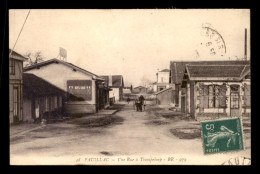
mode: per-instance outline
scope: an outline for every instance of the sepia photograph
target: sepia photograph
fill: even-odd
[[[251,165],[251,100],[250,9],[9,9],[9,129],[10,165]]]

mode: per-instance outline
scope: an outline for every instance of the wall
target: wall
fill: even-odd
[[[157,104],[162,105],[167,105],[172,104],[174,103],[175,91],[171,89],[167,90],[166,90],[156,95],[156,98]]]
[[[23,121],[33,121],[32,114],[32,107],[31,107],[32,105],[31,100],[24,98],[23,99],[23,114],[24,118],[23,116]]]
[[[81,113],[79,114],[86,113],[96,113],[96,105],[92,105],[77,103],[75,103],[69,102],[65,104],[65,112],[69,114],[77,114]]]
[[[157,83],[169,83],[169,72],[158,72],[158,79]],[[163,77],[163,81],[161,81],[162,79]]]
[[[15,73],[14,75],[10,74],[10,60],[9,63],[9,78],[10,80],[15,79],[20,79],[18,80],[22,79],[23,67],[23,62],[19,60],[14,59],[15,61]]]
[[[112,91],[109,91],[109,97],[115,97],[115,100],[118,101],[119,101],[120,97],[119,99],[119,88],[112,88]]]
[[[18,111],[19,121],[22,121],[23,117],[23,106],[22,108],[23,102],[22,98],[23,94],[23,79],[22,81],[23,75],[22,77],[23,69],[23,62],[19,60],[14,59],[15,67],[15,73],[14,75],[10,74],[10,70],[9,73],[9,121],[10,123],[14,123],[14,114],[13,112],[14,108],[13,101],[14,97],[13,92],[14,87],[17,87],[18,89]],[[9,67],[10,69],[10,66]]]
[[[44,79],[50,83],[64,90],[65,91],[67,91],[67,80],[92,80],[92,100],[90,101],[84,101],[81,103],[86,104],[94,104],[96,103],[95,90],[95,81],[93,80],[91,75],[87,75],[79,71],[73,71],[72,68],[67,66],[60,63],[59,64],[55,63],[44,66],[39,69],[34,69],[24,72],[27,73],[31,73],[39,77]]]
[[[230,110],[230,87],[227,87],[226,85],[226,92],[225,94],[227,98],[226,103],[226,107],[224,108],[218,107],[220,108],[201,108],[200,102],[201,96],[199,93],[199,83],[203,84],[204,85],[223,85],[223,82],[197,82],[195,83],[194,96],[194,108],[191,107],[193,106],[190,106],[190,110],[191,109],[194,109],[196,118],[201,117],[226,117],[231,115]],[[243,111],[242,107],[243,103],[243,91],[244,90],[240,90],[239,110],[239,112],[242,116]],[[228,82],[228,85],[239,85],[241,89],[242,83],[238,82]],[[191,97],[190,101],[192,99]]]

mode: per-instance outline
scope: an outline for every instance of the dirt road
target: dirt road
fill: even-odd
[[[41,129],[24,134],[11,140],[10,145],[11,164],[91,164],[202,164],[206,162],[210,164],[221,163],[232,157],[241,156],[250,156],[250,150],[241,151],[235,153],[219,154],[207,156],[203,155],[202,141],[199,135],[194,137],[181,139],[171,131],[175,128],[186,128],[190,126],[195,129],[199,129],[199,124],[190,121],[169,119],[155,116],[152,112],[136,112],[133,108],[133,104],[125,104],[121,110],[114,115],[108,116],[91,116],[74,119],[61,123],[49,124]],[[104,159],[109,161],[103,161]]]

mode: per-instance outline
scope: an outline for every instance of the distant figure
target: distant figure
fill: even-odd
[[[136,112],[137,111],[141,110],[140,109],[140,105],[141,105],[139,100],[137,98],[135,101]]]
[[[129,96],[127,99],[128,105],[130,101],[130,100]]]
[[[140,110],[142,113],[142,105],[144,105],[144,101],[145,99],[141,94],[139,98],[140,104]]]

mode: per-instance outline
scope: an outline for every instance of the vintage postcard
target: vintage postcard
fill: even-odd
[[[9,92],[10,148],[10,165],[251,165],[251,120],[250,13],[248,9],[103,9],[9,9]]]

